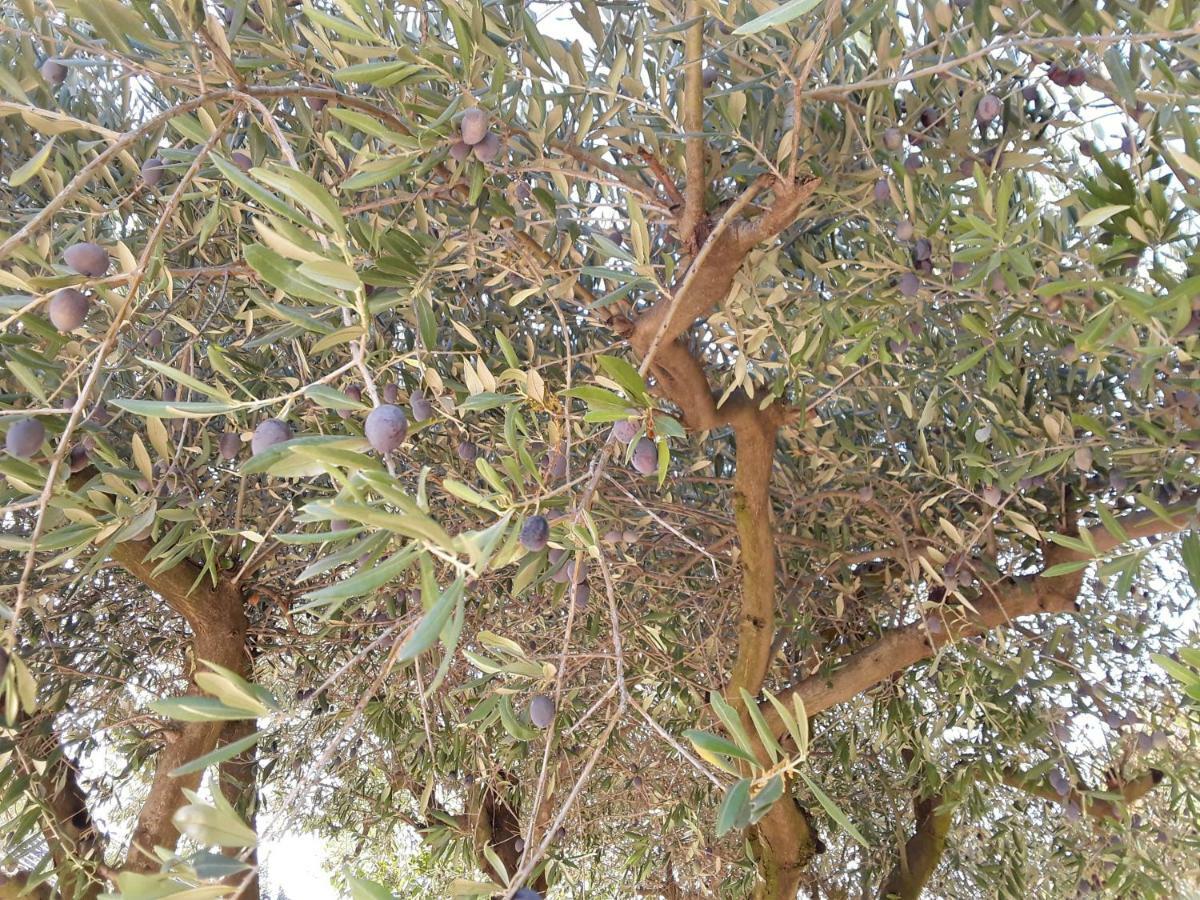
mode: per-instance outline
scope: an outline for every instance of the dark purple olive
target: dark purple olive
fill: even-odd
[[[909,271],[903,274],[900,278],[898,284],[900,292],[903,296],[911,298],[917,294],[921,287],[921,281],[918,275],[914,272]]]
[[[982,489],[981,496],[985,503],[991,506],[998,506],[1003,498],[1000,489],[995,485],[989,484]]]
[[[615,423],[612,428],[612,434],[615,440],[624,444],[628,444],[637,434],[640,429],[636,420],[626,419]]]
[[[658,464],[658,453],[655,442],[644,436],[637,443],[632,455],[632,466],[640,474],[647,475],[656,471]]]
[[[157,348],[161,346],[163,342],[163,333],[159,328],[154,327],[147,332],[144,339],[147,346],[151,348]]]
[[[550,527],[546,518],[541,515],[535,515],[528,518],[524,523],[521,529],[519,539],[523,547],[530,552],[537,552],[546,547],[550,533]]]
[[[5,440],[6,451],[12,456],[22,459],[28,459],[40,449],[45,438],[45,428],[39,420],[34,418],[16,420],[9,428]]]
[[[1008,289],[1008,285],[1006,280],[1001,272],[998,270],[991,275],[990,286],[992,291],[999,294],[1007,293]]]
[[[491,163],[498,155],[501,148],[500,140],[496,134],[489,132],[483,140],[473,146],[473,151],[477,159],[485,163]]]
[[[921,237],[915,243],[913,251],[913,255],[916,260],[922,262],[929,261],[932,256],[932,246],[931,241],[927,238]]]
[[[49,303],[48,312],[50,320],[57,330],[64,334],[72,331],[79,327],[85,320],[89,307],[89,300],[83,293],[73,288],[65,288],[56,292]]]
[[[72,447],[68,459],[68,467],[72,473],[78,473],[89,466],[89,449],[84,445],[80,444]]]
[[[958,280],[965,279],[970,275],[972,267],[970,263],[963,261],[955,261],[952,265],[951,270],[953,279]]]
[[[573,582],[569,588],[568,593],[572,602],[577,610],[584,610],[587,608],[591,591],[589,582],[584,580]]]
[[[243,172],[249,172],[253,165],[253,161],[249,155],[240,151],[236,151],[231,154],[231,159],[235,166]]]
[[[168,385],[163,388],[161,398],[163,402],[170,403],[176,402],[178,396],[177,393],[177,389],[173,386]]]
[[[218,442],[218,448],[220,456],[227,461],[235,459],[238,455],[240,451],[242,442],[239,434],[235,432],[226,432],[221,435]]]
[[[464,113],[460,122],[460,132],[462,141],[467,144],[473,146],[484,140],[489,133],[488,128],[488,117],[486,111],[477,107],[468,109]]]
[[[256,455],[280,443],[290,440],[293,435],[291,427],[284,421],[277,419],[267,419],[260,423],[256,428],[252,436],[251,445],[252,454]]]
[[[554,720],[556,709],[553,700],[548,696],[540,694],[532,698],[529,707],[530,720],[537,727],[543,729],[548,728]]]
[[[364,430],[367,440],[376,451],[382,454],[386,454],[398,448],[403,442],[407,433],[407,418],[400,407],[389,404],[384,404],[373,409],[366,419]]]
[[[42,64],[39,71],[44,79],[51,85],[55,87],[60,86],[65,80],[68,73],[68,68],[64,65],[56,60],[47,58]]]
[[[449,153],[450,157],[456,161],[461,161],[467,158],[471,154],[472,147],[463,141],[459,140],[454,142],[450,145]]]
[[[895,236],[897,240],[905,242],[911,240],[914,235],[914,227],[911,221],[906,219],[897,223],[895,230]]]
[[[463,440],[457,445],[456,452],[460,460],[467,463],[472,463],[477,459],[479,452],[477,445],[468,440]]]
[[[1003,106],[1002,102],[998,96],[989,93],[980,98],[976,108],[975,116],[977,121],[982,124],[987,124],[994,120],[1002,112]]]
[[[882,133],[882,140],[884,147],[890,151],[899,151],[903,145],[903,135],[899,128],[893,127],[889,127]]]
[[[328,102],[327,98],[310,96],[305,98],[305,102],[308,108],[314,112],[319,112],[324,109]]]
[[[567,473],[567,457],[562,446],[551,450],[547,453],[544,464],[547,478],[553,480],[561,479],[565,477]]]
[[[873,192],[875,202],[880,203],[886,203],[890,198],[890,191],[888,182],[886,178],[880,178],[875,182]]]
[[[1024,86],[1021,92],[1024,99],[1032,102],[1037,100],[1039,95],[1037,86],[1032,84]]]
[[[82,275],[90,277],[101,277],[108,271],[110,263],[110,256],[106,249],[93,242],[81,242],[68,247],[63,255],[63,261],[70,268]]]
[[[526,887],[521,887],[513,896],[513,900],[543,900],[543,895],[539,892],[533,889]]]
[[[433,408],[431,403],[422,393],[418,392],[411,395],[409,404],[413,419],[418,422],[423,422],[430,418],[433,414]]]
[[[922,159],[920,154],[914,153],[905,157],[904,164],[905,169],[911,173],[917,172],[922,167]]]
[[[566,557],[567,551],[560,548],[550,548],[548,556],[548,561],[551,568],[558,566],[561,561]],[[564,583],[570,578],[570,564],[564,564],[554,572],[550,579],[556,583]]]
[[[1078,87],[1084,85],[1087,79],[1087,74],[1086,70],[1080,67],[1074,67],[1068,71],[1067,76],[1068,84],[1073,87]]]
[[[160,182],[165,172],[165,161],[156,156],[147,159],[143,163],[140,170],[141,177],[146,184],[151,187],[157,186]]]
[[[381,390],[381,398],[385,403],[395,405],[398,400],[398,386],[393,383],[388,383],[383,386]]]
[[[922,128],[929,129],[940,123],[941,119],[940,113],[935,109],[931,107],[927,107],[921,111],[919,119]]]
[[[1071,77],[1069,71],[1061,67],[1056,63],[1050,64],[1047,72],[1047,76],[1051,82],[1058,86],[1063,87],[1069,86]]]

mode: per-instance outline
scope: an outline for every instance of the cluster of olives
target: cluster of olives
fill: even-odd
[[[462,161],[472,154],[481,162],[490,163],[496,158],[500,150],[500,139],[495,133],[489,130],[487,112],[477,107],[472,107],[465,112],[460,121],[460,138],[451,145],[450,156],[457,161]]]
[[[658,450],[654,441],[648,437],[642,437],[635,443],[631,456],[631,465],[639,474],[648,475],[657,471],[658,463]],[[636,437],[640,430],[638,423],[630,418],[616,422],[613,426],[611,433],[614,440],[627,445]]]

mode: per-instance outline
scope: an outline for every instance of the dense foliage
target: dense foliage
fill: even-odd
[[[0,897],[259,896],[257,846],[298,830],[327,836],[331,869],[351,896],[745,897],[1179,895],[1200,886],[1197,611],[1200,288],[1200,34],[1193,0],[1093,4],[772,0],[530,3],[237,0],[223,9],[193,0],[18,0],[0,10],[0,475],[0,702]]]

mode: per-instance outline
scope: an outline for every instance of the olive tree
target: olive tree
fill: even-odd
[[[773,0],[526,3],[237,0],[223,9],[193,0],[21,0],[0,10],[0,388],[3,650],[0,654],[0,897],[256,897],[273,878],[256,851],[287,831],[324,834],[339,882],[351,896],[836,897],[1158,895],[1196,888],[1199,663],[1196,630],[1200,279],[1196,215],[1200,186],[1200,14],[1192,1],[1091,4]]]

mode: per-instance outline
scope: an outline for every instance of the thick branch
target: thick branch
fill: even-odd
[[[1121,796],[1120,802],[1098,797],[1090,799],[1086,806],[1081,801],[1081,788],[1076,788],[1064,796],[1060,795],[1046,779],[1033,780],[1027,773],[1012,769],[1002,772],[1001,779],[1004,784],[1052,802],[1063,804],[1074,801],[1080,810],[1097,819],[1120,819],[1123,806],[1139,799],[1164,780],[1165,774],[1160,770],[1152,769],[1111,790]]]
[[[736,274],[749,252],[758,244],[778,234],[795,221],[820,183],[816,179],[796,184],[773,182],[774,201],[755,218],[737,217],[723,228],[718,226],[709,237],[672,297],[664,297],[637,319],[630,340],[639,355],[644,356],[653,344],[665,319],[670,318],[658,343],[665,346],[676,340],[696,319],[709,314],[728,294]],[[757,182],[746,190],[751,197],[762,188]]]
[[[19,872],[11,875],[0,874],[0,900],[51,900],[54,893],[49,883],[43,882],[34,888],[28,888],[29,876],[25,873]]]
[[[915,829],[913,834],[906,843],[896,865],[880,889],[880,898],[899,898],[903,900],[916,900],[941,859],[945,846],[946,837],[952,820],[953,806],[944,802],[941,796],[918,799],[914,804]]]
[[[21,749],[17,762],[30,781],[31,790],[45,810],[41,820],[41,830],[49,850],[61,891],[86,900],[98,896],[102,886],[90,876],[90,864],[103,863],[103,847],[101,836],[91,815],[73,763],[68,757],[54,728],[52,715],[42,713],[18,723],[17,741]],[[44,761],[44,768],[35,767],[29,760]],[[0,888],[0,898],[6,896]]]
[[[1050,578],[1038,574],[1009,579],[989,594],[974,601],[975,613],[961,607],[945,608],[932,622],[937,623],[932,632],[925,620],[889,630],[874,643],[844,658],[833,671],[808,677],[780,693],[779,698],[788,702],[792,696],[799,696],[810,716],[847,700],[936,653],[940,647],[955,640],[971,637],[1011,623],[1016,618],[1034,614],[1074,612],[1083,573],[1079,572]],[[1166,518],[1144,511],[1117,519],[1128,541],[1183,530],[1196,516],[1194,499],[1170,509]],[[1101,555],[1123,543],[1106,531],[1095,534],[1092,540]],[[778,735],[785,729],[772,704],[764,703],[759,706]],[[1084,559],[1080,554],[1057,550],[1050,559],[1052,563]]]
[[[473,837],[477,862],[480,868],[498,884],[503,885],[518,871],[522,854],[518,842],[522,838],[518,811],[490,782],[481,788],[475,804]],[[505,872],[499,872],[483,851],[489,847],[503,864]],[[539,891],[544,891],[546,887],[544,876],[540,874],[530,886]]]
[[[153,574],[155,562],[146,556],[153,545],[148,541],[128,541],[115,546],[111,557],[153,591],[160,594],[172,609],[185,617],[193,633],[193,655],[195,659],[214,662],[241,674],[248,674],[248,659],[245,648],[248,626],[240,589],[223,581],[213,588],[195,565],[185,561],[161,573]],[[173,814],[184,802],[183,789],[195,790],[199,785],[202,773],[176,777],[170,774],[172,770],[215,749],[224,727],[222,722],[191,722],[184,725],[160,752],[150,792],[139,814],[126,860],[126,868],[138,872],[157,872],[160,863],[152,851],[156,845],[174,848],[179,835],[172,821]],[[200,693],[193,683],[188,693]]]

